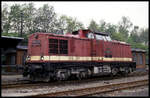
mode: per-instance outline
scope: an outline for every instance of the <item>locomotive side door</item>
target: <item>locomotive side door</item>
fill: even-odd
[[[98,56],[97,51],[97,40],[96,40],[94,35],[94,39],[91,40],[91,54],[92,60],[91,58],[92,61],[96,60],[96,58],[94,58]]]
[[[94,34],[92,32],[88,34],[88,38],[90,38],[91,44],[91,59],[93,62],[94,58],[95,57],[98,55],[96,54],[97,52],[97,41]]]
[[[105,41],[104,44],[104,57],[107,58],[112,58],[112,43],[107,41]]]

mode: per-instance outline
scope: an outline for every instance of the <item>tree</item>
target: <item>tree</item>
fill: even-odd
[[[117,30],[117,26],[112,24],[108,23],[106,26],[105,32],[109,34],[112,39],[116,37],[114,35],[116,34]]]
[[[10,11],[9,18],[11,22],[10,24],[11,26],[11,32],[15,33],[19,33],[20,31],[20,19],[21,13],[20,15],[21,11],[21,6],[18,4],[14,4],[16,5],[12,5],[10,9],[12,9]]]
[[[113,32],[115,33],[112,33],[112,39],[115,40],[121,41],[125,41],[124,38],[124,36],[120,33],[116,32],[118,33]]]
[[[60,16],[60,18],[58,19],[58,23],[57,28],[62,29],[66,32],[70,32],[70,33],[77,30],[82,29],[84,29],[84,26],[81,22],[77,21],[77,19],[76,18],[68,17],[64,15]]]
[[[148,45],[148,29],[144,29],[138,30],[140,28],[138,26],[134,26],[134,28],[131,32],[129,39],[128,37],[128,42],[131,43],[141,43],[139,44],[144,43],[144,45]]]
[[[140,38],[138,34],[138,31],[139,27],[138,26],[134,26],[133,30],[131,32],[130,36],[128,37],[128,41],[126,42],[133,43],[140,43],[140,41],[141,43]]]
[[[24,30],[23,28],[24,32],[25,33],[29,33],[30,34],[35,32],[35,25],[34,21],[35,17],[35,12],[36,10],[33,3],[28,3],[30,4],[25,4],[21,7],[24,7],[22,9],[23,17],[22,17],[24,21],[24,28],[23,26]]]
[[[106,32],[107,24],[104,20],[100,20],[100,22],[98,30],[100,32]]]
[[[55,28],[56,24],[56,12],[55,14],[53,6],[49,6],[48,4],[44,4],[43,7],[39,8],[36,12],[36,16],[34,20],[34,24],[36,28],[36,31],[49,32],[53,32]]]
[[[4,4],[2,8],[2,13],[1,11],[2,19],[2,27],[1,25],[2,32],[6,32],[4,33],[8,34],[10,27],[10,22],[8,9],[8,5],[6,4]]]
[[[132,29],[131,33],[138,33],[139,26],[134,26],[133,31]]]
[[[107,23],[103,20],[100,21],[100,24],[98,24],[93,20],[89,23],[91,24],[87,27],[93,31],[99,32],[103,32],[108,33],[112,38],[114,34],[112,34],[117,32],[117,26],[110,23]]]
[[[96,32],[100,32],[99,29],[99,25],[93,20],[92,19],[88,27],[88,29],[89,29]]]
[[[149,42],[148,36],[149,38],[149,34],[148,30],[149,32],[148,28],[144,29],[141,29],[141,31],[140,38],[141,42],[145,43],[143,44],[148,46]]]
[[[121,21],[119,22],[118,27],[118,32],[120,32],[124,37],[125,42],[128,38],[129,32],[130,27],[131,28],[133,24],[132,23],[129,19],[128,17],[123,16]]]

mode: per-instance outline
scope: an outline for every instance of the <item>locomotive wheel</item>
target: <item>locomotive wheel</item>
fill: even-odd
[[[63,73],[59,73],[61,74],[58,76],[57,75],[57,80],[60,81],[64,80],[64,76],[65,77]]]
[[[86,78],[87,74],[86,76],[86,72],[81,72],[82,77],[85,78]]]
[[[92,72],[89,68],[88,70],[88,76],[89,78],[92,74]]]
[[[129,71],[128,67],[127,69],[126,67],[124,72],[122,72],[122,75],[126,77],[127,75],[128,77]]]
[[[129,69],[126,68],[125,70],[125,74],[128,74],[129,73]]]
[[[132,72],[132,68],[130,67],[129,69],[129,73],[131,73]]]
[[[50,82],[50,78],[47,78],[43,81],[46,82]]]
[[[34,75],[30,75],[30,77],[29,77],[31,82],[35,82],[35,78]]]
[[[67,72],[61,72],[58,76],[57,74],[57,79],[58,81],[67,80],[68,79],[68,75]]]
[[[110,75],[114,76],[118,73],[118,69],[116,68],[112,68],[111,72],[112,71],[111,73],[113,73]]]
[[[43,80],[46,82],[50,82],[51,78],[50,80],[50,75],[49,75]]]
[[[86,78],[86,72],[79,72],[81,73],[77,74],[77,78],[80,80],[84,78]]]
[[[76,76],[80,81],[82,77],[81,74],[77,74]]]

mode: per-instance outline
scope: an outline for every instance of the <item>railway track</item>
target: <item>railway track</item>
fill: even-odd
[[[60,85],[70,84],[77,83],[84,83],[100,80],[108,80],[122,78],[122,77],[117,76],[113,77],[109,77],[107,76],[105,77],[94,77],[87,79],[79,80],[75,80],[61,81],[55,81],[54,83],[54,81],[46,83],[44,82],[34,82],[36,83],[28,82],[23,83],[9,84],[2,84],[2,89],[17,88],[29,87],[40,86],[49,86],[54,85],[52,86],[57,85],[57,86]]]
[[[85,88],[73,90],[64,91],[51,93],[46,94],[42,94],[31,96],[34,97],[45,97],[60,96],[88,96],[96,94],[100,94],[114,91],[126,89],[140,86],[148,85],[149,83],[148,84],[148,79],[144,79],[146,80],[141,80],[129,82],[120,83],[116,84],[112,84],[100,86],[95,87]]]
[[[119,79],[124,78],[124,77],[120,76],[116,76],[112,77],[108,76],[102,77],[104,76],[100,77],[94,77],[87,79],[79,80],[75,80],[61,81],[55,81],[54,83],[54,81],[47,83],[41,82],[37,82],[33,83],[28,81],[20,83],[12,84],[3,84],[1,85],[2,89],[19,88],[29,87],[40,86],[46,86],[61,85],[69,84],[78,83],[84,83],[100,80],[107,80],[116,79],[121,78]],[[130,75],[128,76],[125,77],[133,77],[136,76],[138,75]],[[144,75],[146,74],[141,74],[139,75],[138,76],[140,76]]]

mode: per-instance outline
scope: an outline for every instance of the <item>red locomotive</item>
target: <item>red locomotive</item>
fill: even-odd
[[[49,33],[35,33],[29,36],[28,45],[28,55],[26,61],[26,67],[23,74],[24,76],[28,76],[32,80],[37,80],[50,81],[51,79],[64,80],[65,80],[72,76],[75,76],[80,79],[92,76],[104,75],[108,74],[113,75],[115,75],[119,73],[123,74],[127,74],[135,70],[136,66],[135,62],[132,61],[132,57],[130,45],[124,42],[116,41],[111,39],[108,35],[109,34],[98,32],[94,32],[90,30],[80,30],[78,31],[72,32],[72,34],[61,35]]]

